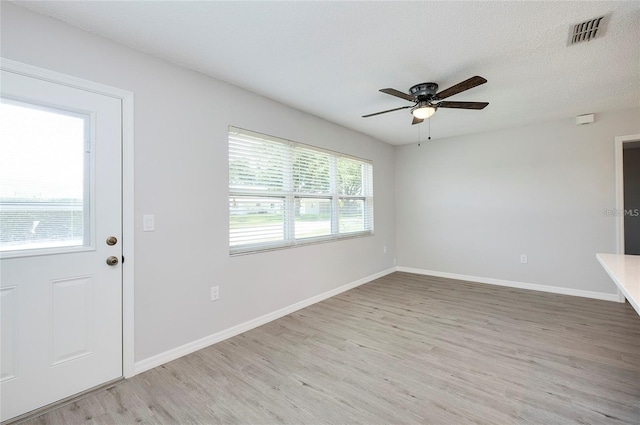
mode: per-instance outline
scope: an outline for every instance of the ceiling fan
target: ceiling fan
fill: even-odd
[[[365,118],[398,110],[411,108],[413,119],[412,125],[421,123],[435,113],[438,108],[450,108],[480,110],[485,108],[489,102],[460,102],[444,101],[442,100],[487,82],[485,78],[479,76],[475,76],[437,93],[438,84],[434,83],[422,83],[415,85],[410,88],[410,95],[392,88],[385,88],[378,91],[413,102],[414,106],[406,106],[370,114],[362,116]]]

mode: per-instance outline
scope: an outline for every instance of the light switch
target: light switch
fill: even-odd
[[[148,232],[153,231],[155,230],[154,215],[143,215],[143,231]]]

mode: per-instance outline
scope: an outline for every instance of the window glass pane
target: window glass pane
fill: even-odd
[[[288,146],[284,144],[260,139],[244,135],[235,135],[230,132],[229,155],[229,184],[230,190],[251,190],[282,191],[287,186],[285,169],[289,160]]]
[[[319,194],[330,193],[330,159],[328,155],[306,149],[299,148],[294,150],[293,178],[294,182],[294,189],[296,193]]]
[[[309,198],[297,198],[295,201],[295,238],[297,239],[331,235],[331,199]]]
[[[284,224],[284,199],[276,197],[235,197],[231,196],[229,201],[230,221],[230,247],[247,244],[276,242],[284,240],[285,227]]]
[[[358,199],[339,199],[339,229],[340,233],[345,233],[358,232],[366,230],[365,223],[366,223],[365,216],[364,200]]]
[[[361,195],[363,192],[363,163],[361,162],[345,158],[338,158],[337,161],[338,195]]]
[[[86,118],[65,112],[2,99],[0,106],[0,202],[0,251],[75,246],[90,244],[86,224],[85,205],[89,205],[85,193],[86,180],[84,139]]]

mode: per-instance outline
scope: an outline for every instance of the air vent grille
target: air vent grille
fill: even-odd
[[[569,31],[569,38],[568,45],[572,45],[590,41],[596,38],[601,38],[604,34],[608,21],[609,14],[576,24],[571,27]]]

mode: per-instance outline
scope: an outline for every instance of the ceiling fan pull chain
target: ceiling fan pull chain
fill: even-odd
[[[430,121],[431,117],[429,117],[428,120],[428,140],[431,140],[430,133]]]

